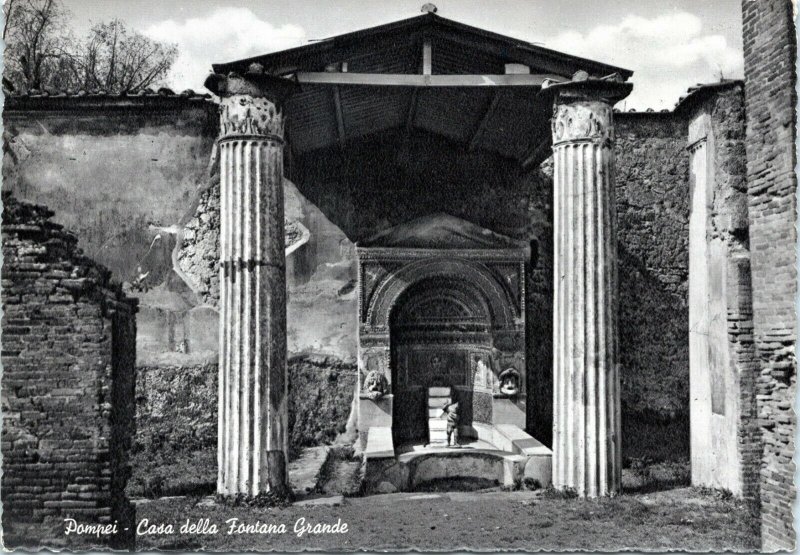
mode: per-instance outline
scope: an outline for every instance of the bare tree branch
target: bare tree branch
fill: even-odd
[[[15,17],[14,10],[14,6],[15,0],[8,0],[4,5],[3,9],[4,11],[4,22],[3,33],[2,37],[5,42],[6,39],[10,20]]]
[[[7,0],[3,10],[6,17],[3,34],[7,46],[5,77],[20,91],[36,88],[70,88],[103,89],[109,92],[119,93],[153,85],[165,78],[177,55],[177,47],[157,42],[126,26],[123,21],[116,19],[93,26],[83,40],[74,40],[67,24],[67,13],[60,0]]]

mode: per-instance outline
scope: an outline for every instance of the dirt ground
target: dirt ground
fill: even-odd
[[[337,499],[337,505],[302,506],[297,504],[284,508],[227,507],[202,497],[153,500],[137,506],[137,520],[142,531],[148,525],[173,525],[175,534],[137,535],[137,550],[191,550],[196,549],[236,551],[295,551],[303,549],[333,551],[366,549],[372,551],[416,549],[427,551],[518,549],[527,551],[548,550],[592,550],[610,551],[626,548],[638,551],[663,551],[674,549],[693,551],[755,551],[758,547],[757,533],[748,507],[727,497],[688,488],[681,488],[656,493],[624,495],[609,499],[586,500],[549,497],[540,491],[503,492],[404,493]],[[298,535],[294,529],[300,518],[309,524],[347,524],[346,532]],[[272,533],[229,534],[232,517],[238,519],[237,524],[273,524]],[[218,529],[216,534],[180,533],[180,526],[186,522],[195,523],[207,518],[206,532],[212,524]]]

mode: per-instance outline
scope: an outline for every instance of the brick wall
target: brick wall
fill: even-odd
[[[747,171],[745,150],[746,128],[743,84],[739,80],[707,89],[716,92],[706,101],[704,109],[710,114],[715,153],[714,172],[714,199],[712,217],[709,223],[708,237],[724,242],[726,257],[725,267],[726,343],[731,363],[728,386],[734,399],[735,439],[738,456],[738,493],[747,498],[755,498],[759,491],[758,474],[760,466],[761,447],[756,396],[756,384],[759,368],[756,358],[753,333],[751,263],[749,248],[749,216],[747,206]]]
[[[755,382],[758,372],[752,334],[752,307],[746,183],[745,122],[742,81],[727,81],[695,88],[679,107],[689,120],[688,149],[691,155],[690,192],[692,207],[690,222],[690,327],[691,455],[693,485],[726,489],[738,496],[752,498],[757,495],[761,452],[755,398]]]
[[[791,508],[794,497],[793,461],[796,418],[792,408],[796,393],[795,318],[796,273],[795,268],[796,220],[795,133],[797,101],[795,87],[796,38],[791,3],[787,0],[742,1],[747,125],[747,164],[753,304],[754,335],[761,372],[757,382],[758,407],[763,445],[761,466],[762,544],[763,549],[793,549],[795,538]]]
[[[110,282],[110,272],[83,256],[76,246],[77,239],[49,220],[53,213],[42,207],[20,203],[4,195],[2,297],[4,314],[2,322],[3,408],[2,452],[3,456],[2,494],[4,539],[6,547],[83,547],[98,541],[91,537],[64,536],[64,518],[72,518],[81,523],[117,523],[119,534],[99,539],[100,543],[132,548],[132,535],[121,530],[126,526],[133,530],[134,511],[123,492],[130,472],[127,456],[134,430],[135,318],[136,305]]]

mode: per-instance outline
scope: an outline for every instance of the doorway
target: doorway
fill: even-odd
[[[488,360],[492,346],[490,312],[479,290],[463,279],[448,277],[432,277],[414,284],[403,293],[393,308],[390,318],[391,366],[394,400],[392,428],[395,444],[427,442],[428,428],[427,391],[429,387],[442,386],[451,387],[454,400],[459,402],[460,426],[471,426],[475,357],[483,352]]]

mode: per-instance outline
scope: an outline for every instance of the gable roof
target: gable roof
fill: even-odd
[[[442,17],[433,13],[426,13],[410,18],[348,33],[286,50],[225,63],[212,64],[214,72],[225,74],[232,71],[243,73],[252,62],[261,63],[266,71],[275,75],[284,75],[299,71],[323,71],[326,65],[354,58],[360,60],[365,55],[380,53],[385,65],[394,60],[394,73],[415,73],[418,65],[416,58],[411,68],[399,62],[410,43],[418,42],[423,35],[451,55],[459,56],[461,62],[468,62],[472,50],[478,50],[484,55],[474,61],[474,69],[449,67],[443,59],[438,68],[434,63],[434,73],[488,73],[481,65],[488,57],[498,64],[518,63],[530,66],[532,73],[553,73],[567,78],[579,70],[587,71],[591,76],[600,77],[617,72],[626,80],[634,73],[630,70],[549,49],[518,39],[499,34]],[[375,59],[365,65],[375,65],[373,72],[369,67],[350,66],[349,71],[388,73],[379,60]],[[458,69],[462,71],[446,71]]]
[[[472,150],[479,149],[520,161],[546,157],[550,136],[551,103],[536,96],[540,88],[532,78],[527,86],[383,86],[372,84],[340,84],[303,82],[285,102],[287,144],[299,164],[306,155],[321,149],[337,148],[344,150],[348,141],[391,130],[404,129],[409,133],[420,131],[444,137]],[[563,53],[444,18],[431,12],[418,16],[341,35],[295,48],[226,63],[212,64],[216,74],[246,73],[252,63],[259,63],[268,74],[291,79],[299,74],[347,74],[421,75],[426,52],[430,52],[430,72],[432,76],[478,76],[478,81],[485,84],[481,77],[506,74],[507,64],[520,64],[535,77],[569,80],[579,69],[598,79],[617,72],[625,80],[633,74],[629,70]]]
[[[374,248],[451,249],[523,249],[527,247],[525,243],[497,233],[460,218],[441,212],[428,215],[394,226],[358,243],[359,247]]]

